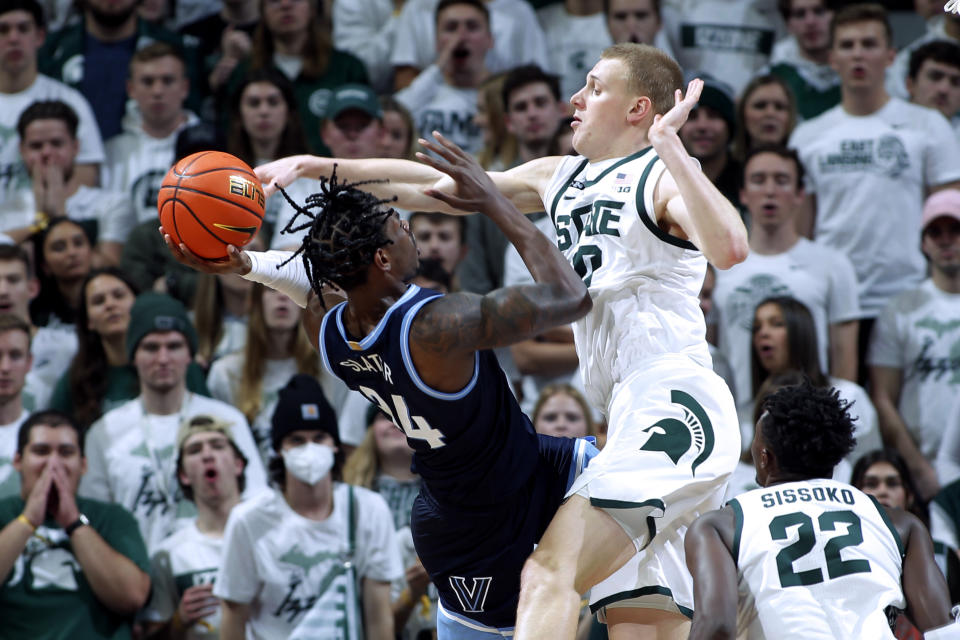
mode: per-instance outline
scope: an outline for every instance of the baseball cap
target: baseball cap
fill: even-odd
[[[325,115],[326,119],[334,119],[343,112],[352,109],[359,110],[376,119],[382,119],[382,111],[379,100],[375,92],[368,86],[360,84],[345,84],[335,89],[331,94],[326,107]]]
[[[933,194],[927,198],[923,208],[921,226],[921,231],[925,230],[932,221],[940,217],[949,217],[954,219],[960,221],[960,190],[952,189],[944,189]]]

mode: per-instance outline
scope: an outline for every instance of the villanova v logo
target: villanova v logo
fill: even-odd
[[[466,578],[458,576],[450,576],[448,580],[457,597],[464,612],[474,613],[483,612],[486,598],[492,581],[491,577],[472,578],[472,586],[468,588]]]
[[[691,466],[691,473],[695,476],[696,468],[711,455],[714,445],[714,434],[712,424],[702,406],[691,396],[683,391],[671,390],[671,402],[680,405],[683,411],[683,420],[672,418],[664,418],[643,430],[652,434],[640,449],[648,451],[663,451],[676,465],[691,448],[695,448],[698,454]]]

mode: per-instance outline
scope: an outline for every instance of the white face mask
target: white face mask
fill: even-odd
[[[334,449],[327,445],[310,442],[281,452],[286,469],[296,478],[309,485],[314,485],[324,478],[332,468],[334,463]]]

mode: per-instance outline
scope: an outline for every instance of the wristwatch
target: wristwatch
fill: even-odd
[[[77,519],[66,527],[64,531],[69,538],[76,529],[82,526],[86,525],[90,525],[90,521],[84,514],[80,513]]]

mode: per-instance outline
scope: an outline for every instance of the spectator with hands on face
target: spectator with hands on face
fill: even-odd
[[[132,517],[120,506],[76,497],[77,487],[86,467],[79,427],[64,413],[45,411],[31,415],[20,428],[14,466],[21,477],[21,495],[0,500],[0,522],[7,523],[0,532],[0,574],[4,579],[0,594],[0,608],[4,621],[4,633],[14,637],[130,637],[130,618],[147,600],[150,588],[145,547]]]

